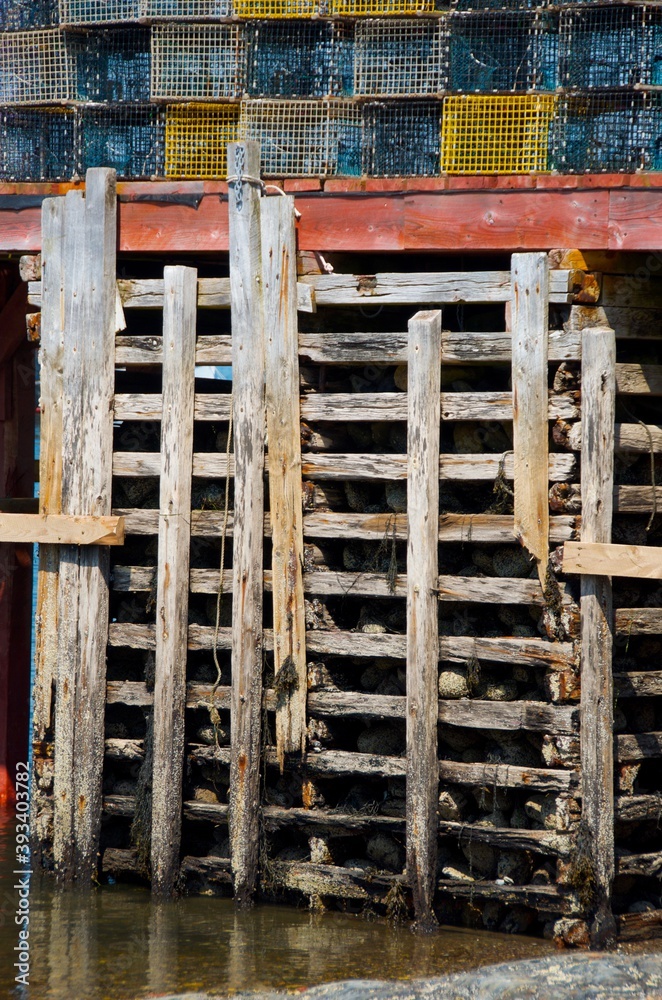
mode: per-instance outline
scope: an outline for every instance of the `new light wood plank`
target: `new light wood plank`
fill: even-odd
[[[412,892],[416,925],[422,931],[431,930],[437,922],[432,908],[437,855],[438,797],[437,732],[437,693],[439,646],[436,586],[438,577],[439,446],[440,442],[441,311],[417,312],[409,324],[408,363],[407,485],[408,530],[407,547],[407,666],[406,733],[407,754],[406,801],[407,825],[406,840],[407,878]]]
[[[625,545],[606,543],[581,542],[564,543],[563,572],[581,574],[583,578],[588,575],[627,577],[646,579],[662,579],[662,548],[632,545]]]
[[[535,560],[541,585],[544,590],[549,554],[549,511],[548,486],[550,458],[548,444],[548,355],[549,265],[546,253],[532,254],[514,254],[512,258],[512,339],[514,530],[516,538]]]
[[[303,581],[303,551],[301,453],[301,437],[299,407],[298,329],[296,303],[296,249],[294,197],[265,198],[261,206],[264,307],[264,318],[269,487],[272,547],[272,578],[275,676],[286,680],[280,687],[276,715],[276,746],[282,771],[286,753],[304,752],[306,736],[306,688],[307,684]]]
[[[0,513],[0,542],[23,542],[43,544],[92,545],[106,545],[113,546],[122,545],[124,541],[124,523],[123,518],[111,515],[98,517],[50,514],[12,514]]]
[[[185,267],[165,267],[164,272],[163,352],[163,408],[161,430],[161,473],[156,608],[156,642],[154,702],[151,849],[152,890],[155,895],[167,896],[173,892],[179,867],[186,690],[186,663],[188,628],[190,521],[194,412],[194,385],[197,270]]]
[[[264,398],[264,317],[260,209],[260,193],[253,183],[236,180],[229,183],[229,202],[233,391],[235,454],[235,496],[241,499],[235,507],[233,551],[232,702],[230,788],[230,840],[235,899],[239,907],[250,905],[257,881],[259,834],[259,802],[262,670],[262,607],[265,407]],[[260,152],[257,142],[241,142],[228,147],[228,175],[259,176]]]
[[[611,908],[611,894],[614,875],[613,718],[613,692],[612,669],[613,623],[611,582],[604,574],[581,577],[581,721],[582,821],[586,829],[586,845],[596,882],[596,901],[591,913],[590,929],[592,945],[602,948],[615,937],[615,924]],[[614,332],[608,329],[595,328],[582,331],[582,442],[581,485],[583,501],[582,543],[609,543],[611,537],[615,408],[615,369],[616,349]]]

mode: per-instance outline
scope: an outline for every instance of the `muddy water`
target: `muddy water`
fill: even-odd
[[[14,818],[0,814],[0,996],[55,1000],[127,1000],[178,991],[229,992],[246,989],[298,988],[322,982],[357,977],[405,979],[468,970],[480,965],[543,955],[553,950],[546,941],[443,928],[433,936],[417,937],[404,927],[395,928],[384,922],[334,913],[314,915],[304,910],[263,905],[237,915],[230,900],[192,896],[170,904],[153,904],[147,889],[116,884],[87,892],[57,893],[50,879],[32,878],[30,897],[30,989],[15,988],[13,967],[18,929],[13,921],[18,895],[13,885]]]

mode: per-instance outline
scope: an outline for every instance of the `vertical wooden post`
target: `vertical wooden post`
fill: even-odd
[[[548,442],[548,345],[549,263],[546,253],[513,254],[512,261],[512,295],[511,300],[512,346],[513,441],[514,455],[514,532],[520,542],[536,560],[541,585],[544,589],[549,555]]]
[[[288,196],[262,199],[261,210],[265,334],[266,394],[269,487],[272,541],[274,664],[278,696],[276,712],[277,755],[282,772],[285,752],[304,752],[306,727],[306,667],[303,577],[303,548],[297,303],[296,250],[294,199]]]
[[[178,871],[181,822],[186,686],[189,581],[191,488],[193,451],[197,290],[197,270],[185,267],[165,267],[164,275],[162,423],[161,428],[161,467],[156,615],[156,645],[153,744],[153,778],[151,846],[152,892],[163,895],[172,893]]]
[[[235,477],[235,503],[233,537],[232,709],[229,819],[231,855],[236,905],[249,906],[255,889],[258,869],[260,742],[262,714],[262,663],[264,460],[265,403],[264,398],[264,328],[260,208],[260,191],[254,180],[259,175],[260,151],[258,143],[248,141],[231,144],[228,149],[229,217]]]
[[[42,205],[42,290],[40,368],[40,461],[39,512],[43,514],[61,514],[62,448],[62,363],[64,320],[63,311],[63,269],[65,198],[45,199]],[[59,547],[54,545],[40,545],[36,619],[35,676],[33,695],[33,741],[35,746],[44,741],[51,726],[52,692],[56,674],[58,642],[57,601],[59,562]],[[32,816],[32,826],[36,828],[36,815]],[[35,781],[32,791],[37,794]]]
[[[583,849],[588,852],[596,882],[596,896],[590,928],[593,947],[605,947],[615,936],[615,924],[611,908],[611,891],[614,874],[613,729],[613,692],[612,669],[613,619],[611,580],[607,577],[581,575],[581,740]],[[594,328],[582,330],[582,394],[581,409],[582,443],[581,458],[582,542],[611,542],[614,449],[616,344],[614,330]]]
[[[114,169],[101,168],[87,171],[85,200],[66,195],[65,218],[64,300],[65,330],[63,361],[62,513],[100,516],[111,514],[116,280],[116,189]],[[103,763],[109,588],[109,552],[105,546],[76,547],[64,546],[61,551],[59,590],[59,637],[56,715],[54,851],[57,871],[66,880],[88,881],[95,874],[101,814],[101,787]]]
[[[427,930],[437,925],[432,908],[435,886],[438,825],[438,770],[437,747],[438,689],[438,548],[441,346],[441,312],[418,312],[409,324],[408,365],[408,470],[407,493],[408,530],[407,571],[407,774],[406,834],[407,874],[412,891],[417,929]]]

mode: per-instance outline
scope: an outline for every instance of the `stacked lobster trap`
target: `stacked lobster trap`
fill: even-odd
[[[572,304],[575,289],[600,283],[578,253],[515,255],[510,270],[461,273],[451,269],[363,275],[297,273],[292,199],[262,197],[250,180],[230,182],[237,265],[247,272],[169,267],[115,280],[116,264],[112,213],[100,222],[113,180],[102,170],[88,175],[87,196],[45,202],[42,279],[28,294],[42,309],[42,511],[102,523],[119,548],[42,547],[35,702],[33,831],[42,862],[66,882],[105,876],[151,879],[154,892],[216,890],[246,902],[255,892],[292,901],[521,933],[548,934],[571,945],[644,935],[659,925],[662,682],[655,666],[662,633],[659,581],[631,574],[611,584],[580,565],[587,551],[615,560],[608,543],[635,545],[640,560],[659,537],[659,429],[654,412],[662,381],[653,305],[662,304],[657,280],[642,287],[614,273],[602,278],[602,307]],[[62,315],[67,346],[94,322],[105,326],[84,361],[80,408],[98,421],[81,436],[58,419],[58,402],[81,352],[60,348]],[[228,168],[234,176],[256,177],[258,149],[238,144]],[[233,383],[196,381],[195,365],[232,365]],[[87,313],[93,269],[106,275],[103,301]],[[600,624],[594,590],[603,587],[607,620]],[[606,483],[598,506],[591,491]],[[67,307],[75,291],[80,313]]]
[[[628,171],[658,169],[662,113],[657,93],[662,61],[662,15],[656,2],[600,0],[592,4],[525,0],[240,0],[126,0],[49,0],[27,6],[22,0],[4,0],[0,10],[0,177],[6,180],[68,180],[100,162],[113,167],[122,179],[224,177],[219,134],[256,139],[285,153],[264,159],[262,172],[274,176],[436,176],[441,174]],[[307,155],[308,121],[325,134],[345,115],[346,101],[352,104],[351,152],[328,157],[322,139],[313,155]],[[182,117],[177,105],[187,105],[186,128],[191,140],[191,159],[185,158],[178,129],[168,128],[168,119]],[[58,159],[59,137],[72,124],[75,134],[74,147]],[[34,151],[41,140],[51,153],[43,158]],[[64,107],[70,121],[53,116]],[[26,113],[34,124],[26,131]],[[272,114],[274,101],[283,108]]]

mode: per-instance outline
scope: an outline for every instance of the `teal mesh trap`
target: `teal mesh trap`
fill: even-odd
[[[245,26],[247,45],[247,94],[259,97],[311,97],[350,96],[353,91],[353,64],[354,42],[352,27],[341,22],[321,21],[269,20],[250,22]]]
[[[457,92],[501,93],[547,89],[556,87],[557,37],[556,20],[532,12],[508,10],[497,12],[452,13],[448,19],[449,45],[449,90]]]
[[[75,136],[76,132],[75,113],[71,110],[59,108],[8,108],[0,110],[0,180],[19,182],[67,181],[73,177],[77,170]]]
[[[601,5],[565,9],[561,15],[560,44],[560,82],[563,87],[584,89],[625,87],[662,84],[662,8],[648,5]]]
[[[162,110],[154,106],[122,105],[117,106],[87,106],[80,109],[78,121],[78,148],[81,174],[91,167],[113,167],[117,172],[118,179],[147,179],[164,175],[164,118]]]
[[[440,139],[441,103],[437,101],[418,101],[396,102],[370,102],[363,108],[363,173],[374,176],[434,176],[440,174]]]
[[[100,103],[148,102],[150,98],[150,33],[148,29],[137,28],[119,29],[107,28],[83,33],[67,33],[68,47],[75,60],[75,78],[74,95],[76,100]]]

